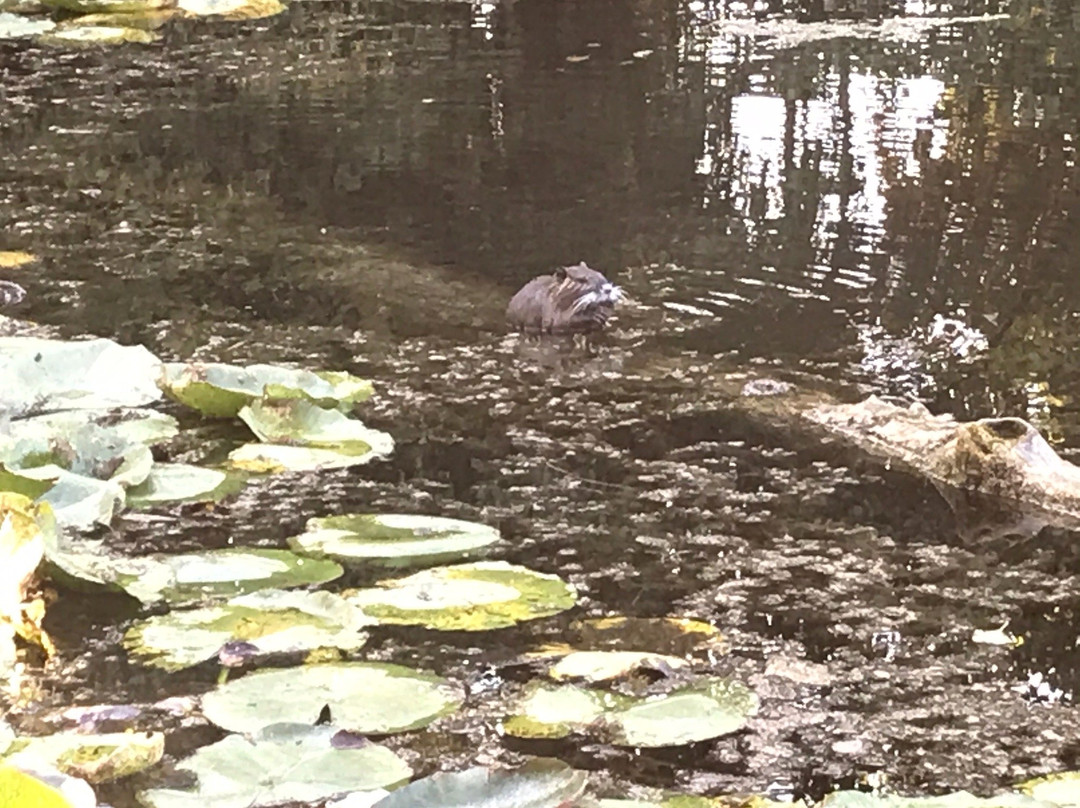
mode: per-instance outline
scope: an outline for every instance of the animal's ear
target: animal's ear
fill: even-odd
[[[554,273],[554,277],[557,281],[561,282],[567,279],[567,269],[564,267],[558,267]]]

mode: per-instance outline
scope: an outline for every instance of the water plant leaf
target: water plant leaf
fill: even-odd
[[[165,504],[181,502],[216,502],[243,488],[245,480],[237,474],[188,464],[156,463],[143,483],[127,491],[126,502],[129,507],[144,508]]]
[[[1047,775],[1026,781],[1015,787],[1018,791],[1032,798],[1054,804],[1063,808],[1080,808],[1080,771],[1067,771]]]
[[[440,677],[392,664],[358,662],[311,665],[291,668],[260,670],[228,682],[203,696],[202,706],[205,717],[227,731],[253,732],[276,721],[314,724],[324,708],[328,706],[335,726],[359,733],[374,734],[396,733],[425,726],[437,718],[455,711],[463,699],[459,690]]]
[[[144,664],[172,671],[195,665],[214,656],[229,643],[242,641],[253,656],[331,648],[354,650],[362,647],[368,637],[359,630],[366,623],[362,615],[338,596],[328,592],[264,590],[234,598],[220,605],[153,616],[133,624],[125,634],[124,645],[133,657]]]
[[[38,260],[37,256],[31,253],[22,251],[0,251],[0,268],[7,269],[15,269],[34,262]],[[8,17],[18,17],[18,15],[5,13],[0,13],[0,26],[2,26]],[[0,37],[3,37],[2,28],[0,28]]]
[[[677,746],[721,736],[741,729],[758,708],[758,698],[749,688],[732,680],[710,677],[661,695],[637,698],[569,685],[554,686],[543,683],[533,683],[518,702],[511,717],[503,723],[506,733],[522,737],[563,738],[573,731],[598,733],[606,740],[617,745],[647,747]]]
[[[552,759],[535,759],[515,769],[495,769],[484,767],[474,767],[458,772],[441,772],[414,782],[395,791],[375,804],[375,808],[484,808],[488,806],[513,806],[517,808],[556,808],[573,804],[583,793],[587,784],[587,776],[585,772],[575,770],[563,762]]]
[[[0,805],[9,805],[30,808],[97,808],[98,804],[93,788],[84,780],[66,775],[55,769],[44,764],[34,765],[10,765],[0,760]],[[15,801],[11,802],[3,801],[9,797]]]
[[[33,19],[20,15],[0,11],[0,40],[34,36],[50,31],[56,27],[56,23],[47,19]],[[0,268],[13,268],[33,260],[33,256],[27,253],[8,252],[0,252]],[[25,261],[20,261],[21,256],[27,256],[29,260]]]
[[[228,548],[184,554],[129,557],[111,551],[103,541],[61,541],[46,547],[46,558],[55,568],[54,577],[76,588],[81,584],[124,592],[145,603],[165,601],[175,606],[218,598],[226,598],[259,590],[324,583],[341,575],[343,571],[340,565],[330,560],[305,558],[284,550],[256,548]]]
[[[196,364],[168,363],[163,366],[160,382],[162,389],[172,398],[207,415],[219,417],[235,417],[245,405],[262,398],[278,399],[303,398],[321,406],[350,406],[371,397],[373,387],[369,381],[341,372],[314,372],[261,364],[244,367],[221,364]]]
[[[17,635],[37,644],[50,653],[53,649],[51,641],[40,626],[44,616],[44,601],[38,599],[36,608],[27,602],[28,589],[42,560],[45,544],[45,531],[56,527],[47,506],[35,506],[29,498],[16,494],[0,492],[0,680],[8,675],[17,658],[14,642]]]
[[[576,593],[573,587],[556,576],[540,573],[501,561],[486,561],[429,569],[404,578],[379,582],[378,587],[345,592],[346,597],[371,617],[384,624],[422,625],[432,629],[477,631],[509,626],[528,620],[549,616],[571,608],[576,602]]]
[[[1054,803],[1039,800],[1025,794],[1007,792],[987,797],[979,797],[965,791],[947,793],[939,796],[923,797],[907,797],[894,794],[870,793],[851,790],[830,793],[817,804],[821,808],[1053,808]]]
[[[343,733],[334,727],[276,724],[267,727],[252,738],[230,735],[218,742],[198,750],[177,765],[177,769],[193,774],[197,782],[189,789],[149,789],[139,793],[140,802],[151,808],[254,808],[285,803],[316,803],[347,792],[372,790],[405,782],[412,774],[410,767],[390,749],[373,743],[340,743]]]
[[[349,417],[339,411],[326,409],[308,400],[294,399],[260,400],[242,408],[238,414],[261,442],[297,446],[329,448],[352,454],[370,451],[382,456],[390,454],[394,448],[393,440],[389,434],[366,427],[361,421]]]
[[[79,46],[86,47],[100,45],[112,45],[128,43],[139,43],[144,44],[156,41],[161,37],[154,32],[134,27],[70,24],[56,28],[39,36],[37,41],[45,45],[58,46]]]
[[[220,16],[226,19],[234,20],[263,18],[281,13],[286,7],[278,0],[179,0],[178,7],[187,13],[199,16]]]
[[[17,766],[23,765],[32,767],[43,763],[73,777],[77,777],[92,783],[100,783],[122,778],[156,765],[161,760],[164,750],[164,735],[158,732],[93,734],[63,732],[48,736],[16,738],[4,756],[7,762]]]
[[[277,473],[289,471],[313,471],[321,469],[344,468],[363,464],[386,455],[375,452],[370,446],[358,444],[348,448],[326,448],[259,443],[250,443],[233,450],[229,455],[229,463],[233,468],[253,473]]]
[[[310,519],[305,526],[305,532],[288,540],[290,547],[299,553],[320,556],[329,556],[344,562],[361,561],[388,566],[440,563],[469,555],[498,541],[500,537],[498,529],[483,524],[441,517],[409,514],[351,514]]]
[[[640,651],[572,651],[548,669],[548,675],[555,680],[580,679],[591,682],[598,682],[620,678],[640,669],[662,670],[684,668],[690,664],[683,658]]]
[[[152,558],[168,567],[172,574],[169,584],[160,590],[159,597],[173,605],[234,596],[264,589],[275,589],[324,583],[340,576],[343,572],[342,566],[330,560],[305,558],[286,550],[261,548],[224,548],[216,550],[182,554],[154,556]]]
[[[64,409],[87,408],[139,407],[159,399],[161,394],[155,382],[162,369],[160,361],[142,346],[122,346],[108,339],[76,341],[52,340],[33,337],[0,337],[0,377],[6,380],[0,391],[0,413],[12,417],[32,412],[40,413]]]
[[[153,445],[172,438],[179,433],[178,421],[171,416],[148,408],[85,408],[52,412],[20,419],[9,424],[8,438],[27,440],[69,439],[89,426],[93,427],[93,434],[119,442],[139,443]]]

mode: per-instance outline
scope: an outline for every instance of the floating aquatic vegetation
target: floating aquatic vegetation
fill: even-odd
[[[259,364],[244,367],[221,364],[199,364],[169,363],[164,365],[160,378],[161,388],[172,398],[207,415],[219,417],[234,417],[246,406],[259,399],[305,399],[322,407],[349,407],[370,397],[373,390],[371,382],[342,372],[316,372]]]
[[[273,401],[257,401],[241,409],[238,415],[263,443],[329,449],[354,458],[368,453],[383,457],[393,451],[393,440],[389,434],[366,427],[363,423],[338,411],[325,409],[307,400],[290,399]]]
[[[253,473],[277,473],[289,471],[313,471],[323,469],[344,468],[363,464],[386,455],[390,451],[380,452],[368,445],[356,444],[342,449],[259,443],[248,443],[229,453],[229,465],[235,469]]]
[[[830,793],[816,805],[820,808],[1052,808],[1053,803],[1045,802],[1023,794],[1008,792],[987,797],[979,797],[964,791],[947,793],[939,796],[925,797],[907,797],[894,794],[876,792],[872,793],[850,790]]]
[[[1019,792],[1037,800],[1048,802],[1063,808],[1080,808],[1080,772],[1074,771],[1066,771],[1047,775],[1023,782],[1016,787]]]
[[[276,723],[261,730],[250,739],[239,735],[230,735],[218,742],[200,749],[177,764],[177,768],[194,776],[195,784],[185,789],[149,789],[139,793],[139,800],[149,808],[255,808],[286,803],[317,803],[344,793],[392,787],[407,781],[412,772],[409,766],[391,750],[333,727]]]
[[[570,625],[573,646],[589,650],[625,650],[642,651],[683,656],[699,649],[706,649],[715,654],[726,650],[723,637],[719,630],[711,624],[690,618],[670,617],[645,618],[641,617],[614,616],[576,621]]]
[[[395,791],[375,804],[375,808],[481,808],[485,806],[512,806],[516,808],[557,808],[573,804],[584,792],[587,782],[586,772],[575,770],[563,762],[552,759],[535,759],[515,769],[476,767],[457,772],[440,772],[412,783]]]
[[[156,41],[160,38],[158,34],[141,28],[121,26],[87,25],[71,23],[56,28],[39,36],[36,41],[46,45],[57,46],[76,46],[87,47],[131,43],[146,44]]]
[[[16,661],[15,637],[19,636],[42,647],[48,654],[53,650],[51,641],[41,626],[45,609],[42,599],[28,600],[28,593],[43,557],[47,534],[56,530],[48,505],[34,505],[30,499],[22,495],[0,492],[0,680],[6,679]]]
[[[15,269],[37,261],[38,257],[31,253],[22,251],[0,251],[0,269]],[[6,23],[15,25],[17,20],[24,20],[26,19],[15,14],[0,12],[0,38],[26,34],[5,34],[3,27]],[[39,21],[25,20],[32,23]]]
[[[35,36],[50,31],[56,27],[56,23],[48,19],[30,18],[21,15],[4,12],[0,12],[0,40]],[[15,268],[35,260],[33,256],[28,253],[8,252],[0,252],[0,268]]]
[[[498,529],[483,524],[441,517],[412,514],[351,514],[347,515],[312,518],[307,522],[304,533],[289,539],[289,546],[299,553],[320,556],[329,556],[343,562],[364,562],[389,566],[419,565],[445,562],[468,556],[497,542],[500,537]]]
[[[278,0],[179,0],[178,7],[187,13],[199,16],[220,16],[226,19],[234,20],[263,18],[276,15],[284,11],[285,5]]]
[[[0,761],[0,796],[5,806],[25,806],[29,808],[97,808],[97,800],[92,788],[84,781],[44,768],[24,769]]]
[[[202,711],[210,721],[229,731],[251,733],[278,721],[314,724],[327,706],[334,726],[354,732],[369,734],[390,734],[420,728],[456,710],[462,701],[461,691],[440,677],[392,664],[355,662],[307,665],[293,668],[259,670],[224,684],[202,696]]]
[[[368,636],[359,630],[367,623],[361,613],[338,596],[328,592],[265,590],[234,598],[223,604],[153,616],[136,622],[125,634],[124,644],[132,656],[145,664],[167,670],[177,670],[197,664],[214,656],[231,643],[242,642],[248,655],[262,657],[272,654],[331,648],[355,650],[363,646]]]
[[[80,778],[91,783],[100,783],[122,778],[156,765],[161,760],[164,750],[164,735],[159,732],[90,734],[75,732],[62,732],[48,736],[16,738],[4,754],[5,761],[13,765],[33,767],[44,764],[70,776]]]
[[[160,399],[161,394],[156,383],[162,367],[161,362],[142,346],[122,346],[108,339],[75,341],[55,340],[32,337],[0,337],[0,377],[6,380],[0,391],[0,414],[13,418],[31,412],[37,413],[80,408],[138,407]]]
[[[306,558],[285,550],[254,548],[228,548],[184,554],[127,557],[111,551],[103,541],[69,541],[46,548],[46,558],[55,568],[60,580],[75,586],[81,584],[124,592],[145,603],[165,601],[174,606],[218,598],[225,598],[261,590],[324,583],[341,575],[343,571],[340,565],[330,560]]]
[[[245,483],[244,478],[234,473],[228,473],[215,469],[186,464],[155,463],[147,478],[139,485],[126,491],[126,504],[133,508],[144,508],[182,502],[216,502],[240,490]]]
[[[571,608],[576,602],[576,593],[573,587],[556,576],[544,574],[500,561],[490,561],[435,568],[419,572],[405,578],[382,581],[376,588],[355,590],[344,593],[348,600],[362,609],[367,615],[384,624],[421,625],[438,630],[475,631],[506,627],[525,621],[553,615]]]
[[[530,738],[562,738],[575,731],[596,734],[615,745],[653,747],[684,745],[721,736],[741,729],[758,709],[758,698],[749,688],[733,680],[709,677],[677,688],[666,694],[640,698],[570,685],[552,685],[541,682],[532,683],[514,708],[514,713],[504,723],[504,730],[511,735]]]

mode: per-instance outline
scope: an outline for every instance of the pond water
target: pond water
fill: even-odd
[[[1004,413],[1032,420],[1068,459],[1079,460],[1080,247],[1078,42],[1073,6],[1032,2],[709,2],[606,0],[487,2],[353,0],[297,3],[273,20],[175,23],[158,45],[67,52],[0,42],[0,247],[41,255],[18,314],[75,335],[90,333],[147,346],[162,358],[272,362],[345,369],[375,379],[379,394],[361,415],[399,442],[392,460],[356,470],[275,477],[221,507],[159,523],[121,522],[112,539],[144,551],[245,544],[278,546],[313,516],[373,509],[415,511],[484,521],[503,530],[509,560],[567,577],[584,595],[575,614],[485,636],[385,629],[369,645],[368,657],[427,667],[471,687],[475,709],[449,727],[395,738],[419,772],[553,753],[620,788],[646,783],[706,794],[746,791],[812,796],[878,776],[904,793],[993,792],[1036,774],[1078,766],[1080,555],[1073,532],[996,530],[952,509],[931,485],[858,455],[754,423],[687,381],[681,367],[758,367],[915,399],[964,419]],[[510,662],[539,639],[560,640],[573,615],[690,615],[721,627],[731,651],[715,665],[755,685],[763,708],[745,732],[689,748],[633,753],[593,744],[509,742],[496,733],[494,703]],[[213,666],[168,676],[130,664],[116,640],[131,613],[115,603],[66,595],[53,608],[61,663],[41,684],[43,709],[198,692],[213,685]],[[632,295],[615,327],[591,351],[524,345],[503,335],[502,310],[513,291],[533,274],[585,259]],[[807,659],[828,669],[824,687],[764,675],[765,665]],[[971,632],[1005,624],[1026,641],[1016,650],[972,644]],[[104,793],[118,807],[133,804],[126,785]]]

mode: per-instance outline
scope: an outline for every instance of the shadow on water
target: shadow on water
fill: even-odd
[[[1044,771],[1076,765],[1077,625],[1080,561],[1073,532],[987,516],[987,503],[948,501],[934,487],[854,453],[765,428],[661,369],[666,363],[796,369],[844,384],[911,397],[963,418],[1005,413],[1030,419],[1076,459],[1078,320],[1077,38],[1069,6],[983,3],[723,3],[668,0],[479,3],[295,2],[282,18],[245,24],[177,23],[160,46],[65,54],[2,43],[4,117],[0,121],[0,219],[6,247],[32,250],[45,260],[22,312],[65,330],[144,343],[164,357],[336,366],[375,377],[381,390],[365,417],[399,441],[394,458],[367,469],[278,478],[209,513],[189,509],[167,527],[123,524],[114,538],[143,550],[282,542],[312,516],[368,509],[416,511],[485,520],[503,530],[509,559],[570,578],[585,595],[578,614],[691,615],[718,623],[732,648],[716,667],[748,678],[763,696],[762,713],[744,733],[686,749],[633,754],[577,740],[548,749],[609,778],[712,792],[759,791],[776,782],[812,796],[880,770],[902,791],[993,790]],[[482,685],[540,639],[559,639],[565,619],[482,638],[389,630],[374,638],[370,657],[426,665],[475,688],[477,714],[444,736],[424,732],[394,742],[419,751],[419,769],[545,748],[507,745],[494,731],[496,700]],[[608,340],[588,356],[540,356],[501,334],[502,309],[514,288],[537,272],[580,259],[602,269],[634,296]],[[171,678],[136,668],[117,646],[117,604],[70,598],[53,612],[65,664],[44,695],[49,706],[203,691],[216,675],[204,666]],[[805,658],[826,666],[830,684],[817,688],[765,674],[772,658]],[[1003,13],[1010,21],[957,22],[902,36],[887,25],[925,15],[965,17]],[[1008,624],[1026,642],[1014,651],[971,643],[972,631]],[[840,21],[849,31],[806,27]]]

